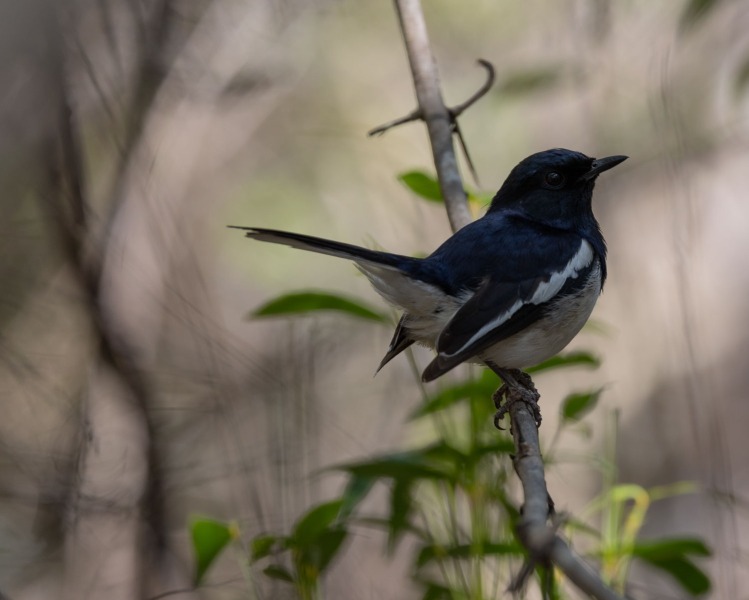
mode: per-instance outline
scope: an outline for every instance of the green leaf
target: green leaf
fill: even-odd
[[[379,322],[388,322],[388,318],[374,309],[366,306],[360,301],[325,292],[303,291],[284,295],[268,302],[249,314],[247,318],[266,317],[279,317],[306,314],[319,311],[335,311],[344,313],[357,318]]]
[[[416,564],[419,569],[433,560],[446,558],[455,559],[466,559],[472,557],[479,557],[503,555],[509,555],[518,556],[523,554],[523,551],[519,544],[514,542],[498,543],[492,543],[486,542],[482,544],[464,544],[447,546],[439,545],[431,545],[423,546],[416,560]]]
[[[216,558],[236,536],[234,529],[230,524],[206,518],[194,518],[190,526],[193,548],[196,559],[196,568],[194,582],[196,586],[201,583],[206,572]]]
[[[586,393],[577,393],[567,396],[563,402],[561,409],[562,417],[563,421],[567,422],[580,420],[584,416],[593,409],[596,405],[603,388]]]
[[[306,555],[308,562],[314,566],[319,573],[323,573],[327,568],[337,554],[346,538],[348,533],[345,528],[336,527],[325,531],[318,537],[313,547],[308,549]]]
[[[477,204],[481,207],[485,207],[490,204],[494,197],[494,193],[486,193],[470,191],[467,191],[467,198],[469,202]]]
[[[398,175],[398,180],[413,192],[422,198],[435,202],[442,202],[443,200],[439,184],[435,177],[422,171],[418,171],[414,170]]]
[[[398,479],[395,482],[391,491],[390,506],[390,512],[388,536],[388,551],[391,555],[398,542],[409,528],[409,518],[412,511],[413,504],[412,493],[412,480],[404,479]]]
[[[375,478],[368,477],[350,476],[347,486],[341,498],[342,502],[338,517],[339,521],[347,518],[351,515],[358,504],[364,499],[371,489],[376,481]]]
[[[680,27],[682,31],[687,30],[705,18],[720,2],[720,0],[689,0],[681,16],[680,23]]]
[[[632,555],[646,562],[652,566],[669,573],[686,591],[695,596],[707,593],[711,587],[710,578],[685,555],[708,556],[712,555],[710,549],[698,538],[673,538],[664,540],[644,541],[636,543],[631,551]]]
[[[433,446],[406,452],[383,455],[370,460],[357,463],[346,464],[334,467],[338,470],[346,471],[357,477],[374,478],[411,479],[448,479],[452,477],[444,465],[429,457],[429,453],[434,451]]]
[[[655,559],[639,557],[650,565],[668,573],[689,593],[694,596],[705,594],[711,590],[711,582],[708,576],[698,567],[688,559],[682,556],[682,557],[667,559]]]
[[[651,558],[656,559],[673,557],[687,554],[701,556],[711,556],[711,551],[701,539],[692,537],[686,538],[672,538],[660,540],[646,541],[640,541],[636,543],[632,551],[632,554],[641,558]]]
[[[472,453],[477,456],[493,455],[498,454],[513,454],[517,451],[512,440],[508,438],[502,438],[487,445],[480,444],[475,447]]]
[[[425,590],[422,600],[454,600],[457,596],[447,587],[441,584],[434,582],[425,582],[421,584]]]
[[[541,91],[551,87],[560,81],[560,76],[561,70],[559,66],[552,66],[525,70],[516,72],[511,74],[498,83],[496,90],[503,96],[516,96],[525,95]]]
[[[263,571],[264,574],[270,578],[290,583],[294,583],[294,579],[290,572],[284,567],[280,565],[274,564],[266,567]]]
[[[577,366],[581,366],[593,368],[598,368],[601,363],[599,358],[588,352],[581,351],[564,354],[560,354],[553,357],[526,370],[529,374],[533,374],[556,369]]]
[[[291,538],[293,543],[300,549],[312,543],[337,519],[344,500],[339,499],[321,504],[313,508],[300,518],[294,527]]]
[[[491,370],[487,369],[482,372],[480,377],[455,385],[445,388],[429,398],[427,402],[410,415],[411,419],[419,418],[448,408],[464,400],[475,398],[482,398],[489,402],[493,393],[501,384],[500,380]]]
[[[252,539],[251,546],[251,562],[255,562],[271,554],[275,545],[279,542],[283,541],[284,538],[278,536],[268,535],[259,535]]]

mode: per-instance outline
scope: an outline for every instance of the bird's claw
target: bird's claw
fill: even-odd
[[[518,402],[525,402],[532,411],[537,427],[540,427],[542,419],[539,403],[540,395],[528,374],[518,371],[515,375],[517,385],[511,385],[504,383],[493,395],[493,400],[496,408],[498,409],[494,417],[494,424],[497,429],[503,430],[499,423],[509,411],[511,406]]]

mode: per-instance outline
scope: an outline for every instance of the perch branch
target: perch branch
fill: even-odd
[[[439,78],[436,64],[430,46],[426,26],[421,7],[420,0],[395,0],[413,79],[420,113],[426,123],[438,180],[446,206],[447,213],[452,229],[456,231],[472,221],[463,185],[458,169],[452,138],[453,131],[450,113],[444,103],[439,85]]]
[[[571,550],[567,543],[547,523],[549,512],[549,498],[545,480],[543,460],[541,456],[536,419],[530,407],[524,402],[515,402],[511,406],[512,431],[516,449],[516,454],[513,461],[516,472],[521,482],[524,494],[523,515],[518,530],[519,539],[531,556],[531,560],[538,562],[551,562],[576,586],[591,597],[600,600],[626,600],[604,583],[600,576],[593,569]],[[516,580],[511,586],[510,590],[515,591],[522,585],[522,581]]]
[[[516,450],[514,466],[523,487],[524,501],[523,517],[518,528],[518,536],[533,561],[551,562],[569,578],[571,582],[590,597],[599,600],[625,600],[604,583],[598,574],[589,567],[547,523],[549,515],[549,500],[539,442],[535,415],[524,401],[510,403],[510,413]],[[435,164],[449,219],[454,231],[468,224],[471,220],[452,142],[453,127],[450,112],[444,104],[440,90],[437,69],[430,47],[425,23],[419,0],[395,0],[414,81],[419,108],[400,122],[407,122],[415,115],[424,119],[427,126]],[[522,395],[522,391],[511,387],[508,392]],[[460,113],[471,104],[470,100],[461,108]],[[522,581],[516,580],[513,585],[521,585]]]

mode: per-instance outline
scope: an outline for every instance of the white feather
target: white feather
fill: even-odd
[[[569,279],[575,279],[580,271],[588,267],[594,259],[594,253],[592,247],[586,240],[582,240],[579,250],[568,262],[561,271],[553,273],[549,280],[539,285],[531,298],[527,303],[537,305],[545,303],[555,297]],[[509,309],[503,312],[480,328],[463,346],[451,353],[440,353],[446,358],[457,355],[496,328],[500,326],[515,314],[526,302],[518,299]]]

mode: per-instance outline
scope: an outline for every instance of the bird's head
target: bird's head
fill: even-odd
[[[601,173],[623,162],[627,157],[621,155],[595,159],[578,152],[565,149],[551,149],[531,155],[522,161],[513,169],[492,201],[489,212],[506,209],[515,210],[535,220],[557,226],[573,225],[578,219],[592,216],[591,208],[592,192],[596,178]]]

